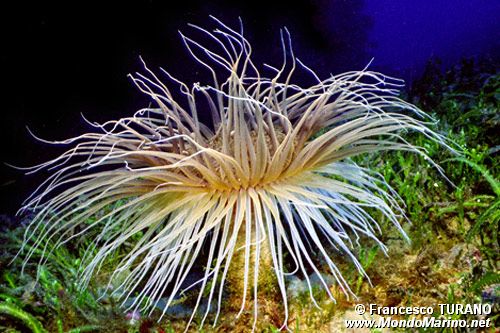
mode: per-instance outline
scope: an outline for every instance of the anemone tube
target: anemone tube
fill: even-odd
[[[203,277],[196,284],[200,290],[189,324],[204,297],[206,305],[202,326],[212,308],[216,308],[215,324],[220,313],[225,282],[230,274],[231,259],[239,256],[243,262],[241,312],[245,309],[246,298],[254,297],[254,329],[258,313],[257,303],[259,271],[263,251],[267,253],[283,303],[285,328],[288,318],[286,275],[301,274],[309,287],[312,302],[317,306],[307,272],[316,272],[325,291],[334,300],[328,285],[319,273],[318,256],[346,295],[355,297],[332,257],[332,253],[340,253],[350,259],[361,275],[368,277],[352,251],[361,237],[371,238],[385,254],[387,248],[377,237],[382,231],[372,212],[377,210],[407,238],[399,222],[405,218],[401,199],[380,174],[357,165],[350,158],[357,155],[391,150],[408,151],[426,156],[425,149],[412,145],[401,136],[405,132],[418,132],[450,149],[444,137],[428,128],[433,120],[416,107],[397,97],[402,81],[365,69],[321,78],[294,56],[288,31],[281,30],[282,67],[263,66],[269,77],[262,75],[251,59],[252,49],[241,28],[237,32],[213,17],[217,28],[211,31],[192,25],[211,47],[181,34],[182,39],[192,57],[212,74],[211,84],[188,86],[161,68],[162,73],[185,101],[179,104],[168,86],[144,64],[145,74],[129,75],[138,89],[149,96],[156,106],[141,109],[132,116],[101,124],[91,123],[95,131],[62,141],[49,141],[72,147],[55,159],[28,169],[29,174],[46,168],[52,173],[25,202],[20,211],[36,211],[36,216],[26,231],[24,243],[32,245],[23,254],[26,264],[36,249],[43,251],[42,264],[49,254],[48,242],[61,245],[94,232],[92,245],[82,259],[81,287],[85,288],[106,258],[140,231],[143,235],[117,266],[110,279],[109,288],[118,275],[127,275],[110,293],[125,301],[135,294],[129,310],[152,311],[159,300],[167,294],[163,315],[175,298],[204,246],[208,249]],[[306,72],[314,83],[305,88],[292,82],[295,70]],[[210,110],[211,123],[203,124],[197,114]],[[290,265],[284,264],[283,253],[288,253]]]

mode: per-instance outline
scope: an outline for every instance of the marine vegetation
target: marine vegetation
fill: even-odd
[[[274,322],[277,328],[285,328],[296,317],[290,318],[290,278],[297,275],[307,286],[306,296],[309,303],[319,307],[324,300],[317,292],[318,285],[332,301],[355,299],[370,279],[366,272],[380,252],[388,255],[381,229],[397,229],[400,238],[410,240],[400,223],[408,220],[404,210],[410,210],[410,219],[418,218],[413,205],[419,206],[411,188],[419,183],[406,167],[418,160],[432,167],[437,182],[452,189],[442,170],[429,156],[439,150],[455,152],[446,136],[431,129],[435,122],[429,115],[399,97],[402,81],[365,69],[321,78],[294,55],[288,30],[281,31],[283,58],[280,68],[267,65],[261,70],[251,61],[252,48],[243,35],[242,25],[238,32],[214,18],[217,28],[212,31],[190,25],[207,39],[202,43],[180,34],[191,56],[212,75],[212,83],[187,85],[161,68],[163,79],[144,65],[145,73],[130,75],[132,82],[154,102],[155,106],[141,109],[132,116],[100,124],[88,122],[96,130],[64,141],[42,141],[48,143],[70,145],[69,149],[57,158],[28,169],[28,174],[48,170],[51,174],[25,202],[20,213],[31,214],[22,239],[15,231],[10,236],[21,249],[14,261],[30,274],[56,297],[49,301],[56,313],[61,313],[60,289],[65,289],[80,300],[79,308],[92,308],[97,317],[101,301],[107,304],[107,316],[115,316],[119,304],[133,317],[138,313],[161,320],[188,290],[196,290],[185,325],[186,331],[193,321],[201,328],[209,315],[215,325],[225,305],[232,306],[237,302],[237,317],[252,307],[251,327],[256,328],[261,293],[277,293],[283,313]],[[8,296],[11,316],[25,318],[27,327],[42,327],[37,319],[21,313],[23,305],[14,308],[15,292]],[[467,156],[448,161],[481,171]],[[312,83],[305,85],[293,76],[297,70],[309,75]],[[51,274],[65,277],[65,286],[51,286]],[[89,330],[99,330],[99,319],[85,321]],[[193,269],[201,266],[202,275],[192,281]],[[8,275],[3,277],[14,290],[18,283]],[[88,311],[76,311],[72,317],[84,318]],[[483,224],[494,211],[486,209]],[[47,267],[55,268],[59,273],[50,273]],[[464,220],[463,196],[460,213]],[[63,324],[58,321],[58,330],[63,332]]]

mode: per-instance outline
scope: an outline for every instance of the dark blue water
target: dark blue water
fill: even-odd
[[[296,54],[322,77],[343,71],[361,69],[374,57],[372,68],[393,76],[402,77],[409,83],[420,76],[427,61],[432,57],[440,57],[443,68],[451,67],[463,57],[490,58],[498,64],[500,55],[500,0],[424,0],[414,1],[366,0],[274,1],[241,3],[233,0],[213,1],[136,1],[124,2],[57,2],[43,3],[35,1],[16,2],[11,9],[3,11],[0,29],[2,50],[0,57],[2,68],[2,119],[0,133],[4,148],[1,161],[21,165],[30,165],[41,162],[59,152],[30,138],[25,129],[26,124],[44,139],[61,139],[79,134],[88,129],[80,118],[80,112],[92,120],[101,121],[128,115],[147,104],[147,99],[140,95],[126,77],[127,73],[142,70],[137,56],[142,55],[153,68],[162,65],[187,82],[204,79],[203,68],[194,66],[180,41],[177,30],[187,31],[187,21],[210,27],[209,13],[235,26],[239,15],[243,18],[248,37],[254,46],[257,62],[280,63],[279,28],[286,25],[292,33]],[[0,184],[2,202],[0,212],[14,212],[21,200],[41,179],[35,176],[26,178],[20,173],[2,166]]]
[[[480,57],[488,54],[498,58],[500,49],[500,0],[471,0],[467,1],[437,0],[402,1],[380,0],[367,0],[363,11],[373,18],[373,25],[369,32],[367,50],[375,59],[374,65],[385,71],[404,78],[410,81],[418,77],[429,58],[434,57],[441,59],[445,68],[456,63],[463,57]]]

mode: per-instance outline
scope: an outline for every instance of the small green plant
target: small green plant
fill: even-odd
[[[96,292],[91,288],[84,290],[79,289],[77,285],[77,278],[80,262],[78,255],[81,251],[75,248],[74,252],[63,246],[56,247],[50,242],[45,243],[43,248],[50,253],[44,265],[40,265],[35,269],[32,265],[24,266],[21,260],[15,256],[16,250],[22,243],[20,236],[24,231],[23,227],[8,231],[0,236],[1,248],[3,254],[0,266],[3,272],[0,282],[0,297],[3,301],[0,314],[12,321],[5,321],[5,325],[18,326],[17,323],[30,328],[35,332],[55,332],[59,333],[94,332],[100,331],[101,327],[100,319],[111,310],[98,301]],[[34,258],[41,258],[41,251],[34,251]],[[25,274],[19,274],[23,269]]]
[[[33,333],[48,333],[48,331],[44,329],[42,325],[39,320],[27,312],[23,310],[14,304],[12,303],[2,302],[4,303],[0,303],[0,314],[2,314],[21,320],[27,327],[31,329]]]
[[[361,247],[359,256],[361,265],[362,265],[365,270],[369,270],[368,269],[372,264],[375,260],[377,254],[379,250],[379,246],[374,246],[367,250],[366,248],[362,247]],[[357,279],[355,290],[355,294],[359,294],[363,281],[366,277],[359,275]]]

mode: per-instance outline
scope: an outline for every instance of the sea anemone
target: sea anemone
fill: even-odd
[[[329,286],[320,273],[320,265],[326,268],[347,296],[355,296],[336,265],[335,254],[347,257],[362,275],[367,276],[353,251],[361,237],[370,238],[386,253],[386,247],[377,237],[381,232],[376,215],[389,221],[407,238],[399,223],[404,217],[401,199],[380,175],[353,162],[352,156],[389,150],[409,151],[426,156],[425,150],[406,141],[400,134],[413,131],[446,145],[444,138],[427,127],[433,121],[416,107],[397,97],[402,81],[365,69],[321,78],[294,56],[288,30],[281,31],[283,62],[279,69],[266,64],[263,69],[272,75],[265,77],[251,60],[252,48],[244,37],[242,26],[236,31],[214,18],[217,28],[212,31],[190,25],[210,41],[211,48],[180,33],[183,41],[193,58],[213,76],[212,83],[187,85],[162,69],[169,86],[144,65],[145,74],[129,75],[134,84],[154,102],[156,106],[141,109],[132,116],[100,124],[90,123],[96,130],[67,140],[50,143],[70,145],[70,149],[55,159],[31,168],[30,173],[48,168],[52,173],[26,201],[21,211],[35,211],[36,215],[26,231],[24,243],[31,245],[23,254],[26,264],[36,249],[48,256],[47,242],[61,245],[83,236],[93,235],[92,244],[82,259],[81,287],[85,288],[107,257],[139,234],[132,248],[114,269],[109,285],[121,277],[111,292],[128,304],[129,311],[152,311],[161,297],[165,302],[163,314],[179,293],[196,260],[205,261],[203,277],[195,283],[200,289],[191,320],[203,299],[206,304],[204,321],[211,309],[216,308],[215,322],[219,314],[226,282],[234,273],[230,268],[238,257],[242,265],[236,276],[241,282],[241,313],[252,296],[256,326],[259,277],[267,260],[283,302],[285,327],[288,316],[286,275],[298,274],[312,287],[308,273],[316,273],[326,292],[333,299]],[[309,75],[313,83],[306,87],[293,82],[296,69]],[[170,86],[179,90],[172,94]],[[316,304],[311,290],[311,300]]]

